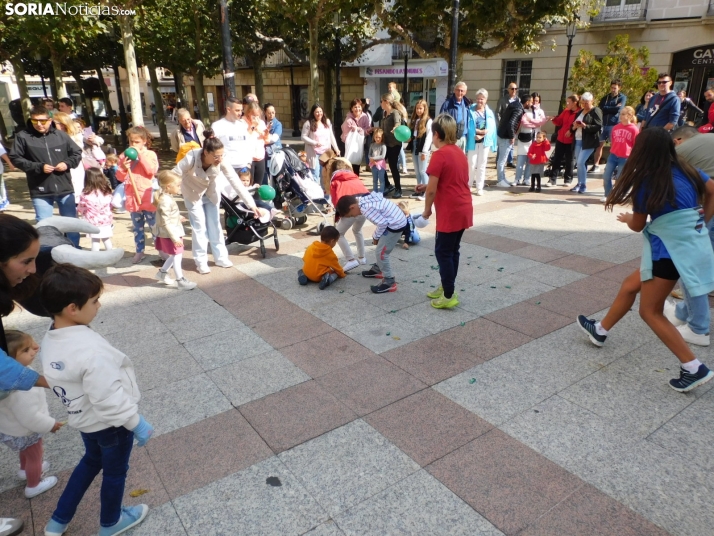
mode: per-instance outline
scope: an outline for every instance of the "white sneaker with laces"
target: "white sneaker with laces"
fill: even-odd
[[[21,469],[19,469],[17,474],[18,478],[23,480],[27,480],[26,471]],[[42,466],[42,471],[43,475],[45,473],[49,470],[50,466],[49,462],[45,461],[43,461]]]
[[[32,498],[37,496],[52,488],[57,484],[58,480],[56,476],[50,476],[52,477],[47,477],[41,480],[39,484],[35,487],[25,487],[25,495],[27,499]]]
[[[215,265],[222,268],[229,268],[234,266],[234,263],[228,259],[221,259],[223,260],[219,260],[215,261]]]
[[[190,281],[184,277],[180,279],[175,281],[179,290],[191,290],[197,287],[197,283]]]
[[[497,181],[496,187],[501,188],[510,188],[515,185],[512,183],[500,181],[498,183]]]
[[[686,321],[683,321],[677,318],[675,314],[676,304],[669,300],[665,300],[663,312],[664,316],[676,327],[686,325]]]
[[[708,347],[710,344],[710,334],[697,334],[693,332],[689,326],[686,324],[678,327],[677,328],[684,340],[688,343],[699,346]]]
[[[477,196],[483,196],[484,192],[484,190],[482,189],[478,189],[476,193]]]
[[[366,257],[357,258],[360,265],[365,265],[367,264],[367,260]]]
[[[158,270],[154,277],[157,280],[165,284],[170,286],[175,284],[175,280],[174,279],[170,277],[168,273],[161,270]]]
[[[349,260],[344,264],[343,269],[345,271],[349,271],[359,266],[360,262],[356,259],[352,259],[350,260]]]
[[[197,264],[197,271],[201,274],[209,274],[211,271],[209,267],[205,264]]]

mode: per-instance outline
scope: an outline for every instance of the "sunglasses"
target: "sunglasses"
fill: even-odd
[[[517,87],[510,87],[507,89],[512,90],[517,90]]]
[[[657,85],[659,85],[666,84],[671,82],[671,80],[663,80],[661,81],[657,81]]]
[[[31,123],[35,125],[42,124],[46,124],[52,121],[52,120],[48,118],[49,119],[31,119]]]

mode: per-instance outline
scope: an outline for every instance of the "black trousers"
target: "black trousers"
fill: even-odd
[[[252,183],[261,185],[263,184],[267,184],[266,169],[265,159],[257,161],[253,160],[251,167]]]
[[[565,182],[570,182],[573,178],[573,152],[574,142],[570,144],[565,144],[557,140],[553,157],[553,164],[552,168],[553,174],[551,181],[556,179],[561,168],[564,166],[564,178]]]
[[[354,173],[359,176],[360,172],[360,165],[357,165],[353,164],[352,167]]]
[[[400,176],[399,165],[398,163],[401,150],[401,144],[391,147],[387,146],[387,152],[386,157],[389,167],[394,183],[395,188],[397,191],[401,191]]]
[[[460,254],[460,243],[464,230],[448,233],[440,232],[436,232],[435,247],[435,257],[439,265],[439,271],[445,298],[451,298],[455,290],[455,282],[458,271]]]

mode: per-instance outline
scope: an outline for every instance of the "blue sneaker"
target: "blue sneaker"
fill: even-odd
[[[670,380],[669,385],[675,390],[679,392],[687,392],[709,381],[714,377],[714,373],[703,364],[701,364],[696,374],[689,373],[685,369],[680,367],[680,378]]]
[[[44,532],[45,536],[62,536],[67,530],[69,524],[63,524],[56,521],[52,519],[50,519],[45,528]]]
[[[121,511],[121,516],[118,522],[114,525],[110,527],[101,527],[100,529],[99,536],[113,536],[124,533],[126,531],[142,522],[148,513],[149,507],[144,504],[127,507],[122,506]]]
[[[586,192],[586,186],[585,184],[581,184],[579,187],[578,192],[580,194],[582,194]]]
[[[588,319],[583,315],[579,315],[577,318],[577,323],[584,332],[588,334],[590,341],[595,345],[599,347],[603,346],[606,340],[607,336],[598,334],[595,328],[596,321],[592,319]]]

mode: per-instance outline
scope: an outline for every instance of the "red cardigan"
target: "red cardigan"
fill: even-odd
[[[570,131],[571,126],[581,111],[580,109],[573,111],[566,109],[556,117],[552,119],[553,124],[560,127],[557,137],[557,140],[564,144],[572,144],[574,140],[574,134]],[[569,136],[565,137],[567,133]]]
[[[550,150],[551,146],[548,140],[546,140],[539,144],[535,142],[531,143],[530,147],[527,154],[529,159],[530,164],[535,165],[544,164],[548,164],[548,157],[546,152]]]

